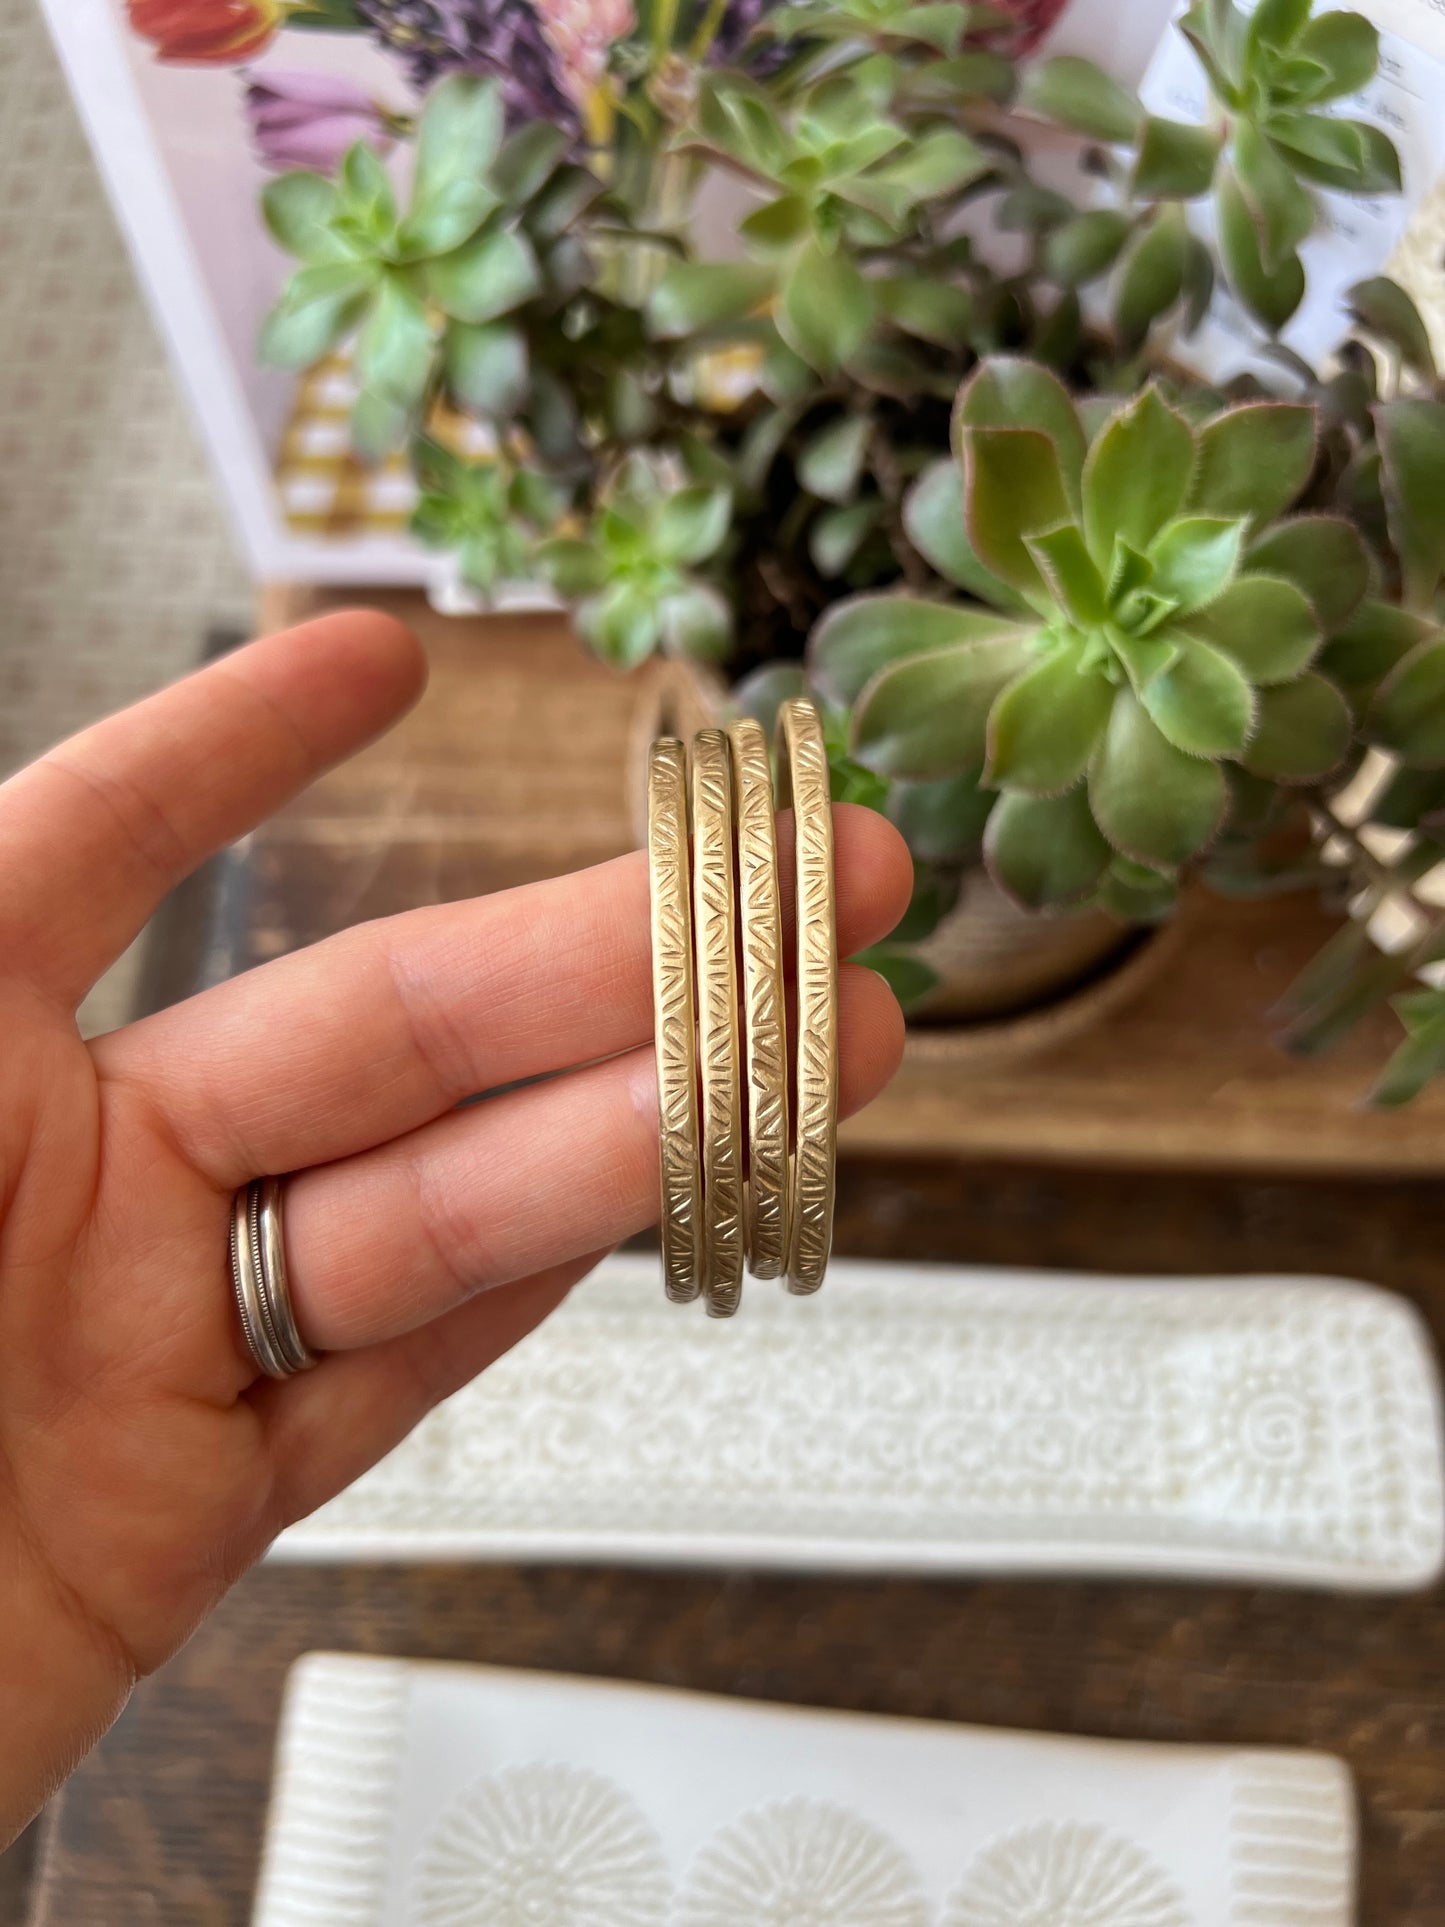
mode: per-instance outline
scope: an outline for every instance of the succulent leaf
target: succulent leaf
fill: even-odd
[[[1261,691],[1255,732],[1240,760],[1247,771],[1283,783],[1315,782],[1334,772],[1346,756],[1352,732],[1351,714],[1342,693],[1327,679],[1313,671]]]
[[[1133,194],[1144,197],[1191,199],[1206,193],[1212,184],[1223,141],[1222,133],[1212,128],[1150,116],[1146,116],[1139,133],[1132,182]]]
[[[396,272],[386,275],[357,345],[355,365],[360,386],[398,409],[409,411],[416,407],[426,389],[436,352],[436,338],[426,308],[404,275]]]
[[[453,322],[445,336],[445,368],[448,389],[457,404],[493,421],[507,420],[524,408],[529,392],[529,359],[526,335],[520,328],[503,322],[471,326]]]
[[[289,368],[307,368],[346,338],[366,310],[375,282],[375,272],[370,263],[336,262],[305,267],[293,277],[281,299],[264,322],[259,339],[259,357],[267,364]]]
[[[1200,852],[1212,840],[1224,813],[1227,797],[1224,776],[1216,763],[1180,750],[1169,742],[1132,691],[1120,690],[1089,774],[1089,797],[1095,820],[1114,850],[1152,868],[1176,869]]]
[[[1381,601],[1367,599],[1344,627],[1326,645],[1319,658],[1320,669],[1350,694],[1370,695],[1392,670],[1420,643],[1441,633],[1429,618]]]
[[[1286,152],[1287,161],[1296,174],[1321,186],[1367,195],[1398,193],[1403,185],[1398,151],[1388,136],[1371,123],[1306,112],[1278,111],[1269,117],[1269,138]]]
[[[1381,404],[1374,413],[1381,457],[1381,475],[1391,540],[1400,562],[1404,600],[1412,607],[1428,609],[1445,568],[1445,402],[1402,399]]]
[[[1245,526],[1240,520],[1203,516],[1184,516],[1167,525],[1152,545],[1150,555],[1154,570],[1150,585],[1155,593],[1171,602],[1182,616],[1215,600],[1233,579],[1238,564]]]
[[[1236,176],[1228,166],[1221,166],[1216,184],[1221,255],[1231,287],[1242,304],[1274,334],[1283,328],[1298,308],[1305,292],[1305,271],[1297,255],[1286,258],[1273,267],[1266,266],[1254,214]]]
[[[716,663],[725,657],[733,638],[733,614],[730,602],[711,584],[695,582],[661,599],[658,605],[659,643],[665,653],[674,657]]]
[[[1445,765],[1445,638],[1438,635],[1419,643],[1383,680],[1366,715],[1365,732],[1370,739],[1393,751],[1412,767],[1438,768]]]
[[[1024,74],[1019,94],[1020,105],[1087,137],[1110,142],[1131,141],[1144,114],[1136,95],[1091,61],[1075,56],[1059,56],[1031,64]]]
[[[866,413],[841,416],[817,432],[800,451],[797,469],[799,480],[807,490],[823,499],[840,503],[850,500],[856,491],[862,474],[873,423]]]
[[[1314,207],[1310,197],[1271,142],[1252,121],[1244,120],[1237,127],[1233,147],[1235,174],[1256,229],[1261,262],[1267,274],[1274,273],[1293,256],[1314,225]]]
[[[1186,618],[1187,632],[1219,648],[1236,662],[1251,683],[1258,688],[1288,681],[1306,669],[1319,650],[1323,635],[1314,608],[1296,583],[1260,574],[1250,574],[1237,578],[1214,602]]]
[[[1063,795],[1049,798],[1012,793],[1001,797],[989,815],[983,852],[990,872],[1005,891],[1028,910],[1057,908],[1083,900],[1096,888],[1113,854],[1094,821],[1085,790],[1081,785]]]
[[[958,350],[969,341],[976,323],[975,305],[967,289],[918,277],[903,277],[875,282],[875,289],[882,311],[894,325],[909,335],[947,349]]]
[[[843,575],[882,518],[882,504],[876,497],[826,509],[812,523],[808,540],[808,552],[819,573],[829,579]]]
[[[1379,33],[1371,21],[1355,11],[1328,11],[1309,21],[1296,42],[1297,53],[1321,67],[1326,77],[1323,83],[1311,89],[1308,96],[1312,103],[1324,103],[1355,93],[1376,75],[1379,56]]]
[[[1313,0],[1261,0],[1250,21],[1248,44],[1250,53],[1254,53],[1262,41],[1277,49],[1288,49],[1296,42],[1310,16]]]
[[[1189,500],[1191,509],[1206,514],[1252,518],[1260,526],[1274,520],[1301,494],[1314,466],[1318,436],[1318,420],[1315,410],[1307,405],[1268,401],[1233,407],[1205,423],[1198,435],[1199,459]]]
[[[966,528],[972,547],[987,568],[1021,593],[1041,588],[1040,573],[1026,545],[1026,537],[1057,526],[1068,518],[1069,504],[1058,448],[1050,436],[1036,429],[963,426],[961,433]]]
[[[903,500],[903,521],[906,532],[917,551],[945,579],[999,609],[1018,609],[1025,606],[1015,590],[983,565],[969,540],[964,513],[964,488],[962,472],[955,461],[945,458],[928,467]]]
[[[1140,693],[1145,707],[1162,734],[1177,748],[1192,755],[1214,758],[1239,755],[1249,738],[1254,719],[1254,698],[1244,674],[1229,656],[1201,641],[1185,638],[1169,666],[1146,683]]]
[[[1040,430],[1053,442],[1063,483],[1072,508],[1078,508],[1086,442],[1073,401],[1059,378],[1036,362],[1020,357],[994,356],[983,362],[959,391],[953,419],[953,439],[960,461],[964,460],[963,433],[968,427]]]
[[[833,606],[814,629],[807,652],[811,679],[829,701],[844,709],[858,700],[866,686],[885,668],[898,661],[1013,633],[1014,625],[995,611],[933,601],[896,593],[857,596]]]
[[[1427,381],[1433,382],[1438,372],[1428,330],[1416,304],[1400,285],[1386,276],[1377,276],[1358,282],[1347,290],[1345,298],[1352,318],[1359,327],[1374,335],[1399,355],[1403,363]]]
[[[750,262],[711,263],[685,261],[672,264],[648,300],[647,316],[651,334],[660,339],[679,339],[697,332],[733,322],[753,312],[768,297],[776,282],[770,267]]]
[[[1355,526],[1340,516],[1305,515],[1278,522],[1253,542],[1247,556],[1247,569],[1293,581],[1308,597],[1327,636],[1343,626],[1362,602],[1370,586],[1371,570],[1369,555]]]
[[[1083,478],[1084,526],[1090,549],[1100,568],[1111,571],[1119,539],[1145,551],[1165,524],[1177,517],[1189,494],[1196,460],[1195,439],[1186,420],[1165,402],[1157,387],[1151,384],[1133,401],[1115,414],[1094,441],[1087,458]]]
[[[1115,209],[1093,209],[1081,212],[1049,232],[1044,245],[1043,258],[1045,271],[1068,289],[1084,286],[1109,270],[1120,255],[1133,229],[1129,218]]]
[[[885,813],[905,837],[916,858],[923,862],[947,865],[977,861],[981,854],[986,825],[995,800],[993,793],[981,787],[981,772],[976,770],[961,776],[926,782],[895,781],[890,787]]]
[[[1172,912],[1178,899],[1178,884],[1175,878],[1116,854],[1093,897],[1095,906],[1126,923],[1147,925],[1164,921]]]
[[[989,714],[999,693],[1027,662],[1026,639],[1015,634],[978,641],[905,660],[883,669],[859,696],[853,714],[852,745],[859,762],[880,774],[916,780],[940,779],[977,769],[985,760]]]
[[[1114,702],[1114,687],[1100,669],[1086,663],[1081,645],[1065,640],[1025,671],[1001,693],[989,718],[985,782],[1037,795],[1056,795],[1073,786],[1085,772]]]
[[[656,513],[653,544],[658,559],[684,568],[692,567],[714,555],[726,537],[730,522],[732,503],[729,493],[722,489],[694,486],[669,495]]]
[[[1122,263],[1114,299],[1115,320],[1127,345],[1141,344],[1153,323],[1177,304],[1183,295],[1189,256],[1190,237],[1184,212],[1177,203],[1164,203],[1134,239]]]
[[[809,242],[799,253],[783,290],[779,327],[789,345],[813,367],[825,374],[833,371],[861,347],[872,329],[878,298],[850,256],[841,250],[826,254],[815,242]]]
[[[1077,627],[1088,629],[1104,623],[1109,613],[1106,585],[1076,524],[1067,522],[1056,529],[1025,538],[1026,545],[1050,594]]]
[[[502,143],[504,108],[500,86],[493,79],[454,73],[431,89],[419,125],[411,220],[436,227],[439,248],[453,247],[470,235],[495,199],[487,185],[488,171]],[[472,206],[480,209],[465,226]]]
[[[340,246],[331,226],[340,204],[336,185],[322,174],[298,170],[282,175],[268,183],[262,195],[262,210],[268,230],[282,248],[305,263],[318,264],[345,257],[345,249]]]
[[[458,249],[427,263],[427,284],[430,295],[451,319],[473,324],[491,321],[516,309],[539,291],[542,279],[535,253],[526,238],[515,230],[492,227]]]
[[[1371,1105],[1383,1108],[1397,1107],[1412,1101],[1445,1067],[1445,992],[1433,988],[1411,991],[1391,999],[1392,1007],[1404,1025],[1408,1036],[1393,1055],[1370,1095]]]

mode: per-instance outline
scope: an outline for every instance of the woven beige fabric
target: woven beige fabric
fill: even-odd
[[[194,661],[210,624],[247,622],[252,599],[222,508],[110,212],[35,0],[0,0],[0,426],[0,774],[7,773],[50,743],[181,673]]]

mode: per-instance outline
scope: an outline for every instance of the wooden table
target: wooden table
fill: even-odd
[[[283,1677],[296,1655],[320,1647],[549,1668],[829,1706],[1117,1737],[1320,1746],[1344,1755],[1358,1776],[1365,1845],[1360,1920],[1368,1927],[1418,1927],[1445,1918],[1445,1619],[1438,1594],[1399,1600],[1350,1599],[1239,1587],[868,1580],[542,1568],[265,1568],[243,1583],[179,1658],[140,1691],[117,1727],[53,1806],[42,1845],[32,1920],[40,1927],[206,1926],[247,1921]],[[363,915],[566,870],[632,842],[619,771],[637,692],[574,659],[547,625],[524,622],[469,639],[437,632],[440,686],[405,730],[402,745],[331,779],[174,908],[150,991],[154,1001]],[[851,1155],[842,1172],[839,1248],[845,1254],[1124,1271],[1331,1272],[1371,1279],[1410,1294],[1445,1338],[1440,1185],[1429,1177],[1333,1177],[1130,1168],[1116,1149],[1092,1170],[1049,1147],[1048,1162]],[[572,748],[543,773],[533,732],[540,708],[567,719]]]

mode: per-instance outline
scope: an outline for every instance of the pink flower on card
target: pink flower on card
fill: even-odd
[[[601,81],[612,45],[632,33],[636,26],[636,14],[631,0],[537,0],[537,9],[548,42],[556,58],[564,88],[577,103],[584,104]]]

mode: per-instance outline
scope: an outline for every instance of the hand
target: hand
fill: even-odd
[[[263,641],[67,743],[0,789],[0,1845],[115,1718],[136,1678],[161,1664],[280,1529],[330,1498],[550,1312],[604,1251],[655,1220],[658,1180],[646,863],[636,854],[570,878],[357,927],[87,1045],[75,1029],[78,1002],[183,875],[393,721],[420,693],[424,663],[409,633],[382,616],[357,613]],[[285,1384],[259,1380],[240,1337],[226,1259],[230,1198],[239,1185],[287,1172],[287,1263],[301,1333],[325,1357],[315,1372]],[[911,871],[900,838],[879,816],[838,809],[839,932],[846,952],[883,937],[906,907]],[[879,977],[853,966],[841,973],[842,1108],[857,1109],[886,1083],[901,1053],[900,1013]],[[568,1075],[458,1111],[466,1095],[563,1069]]]

